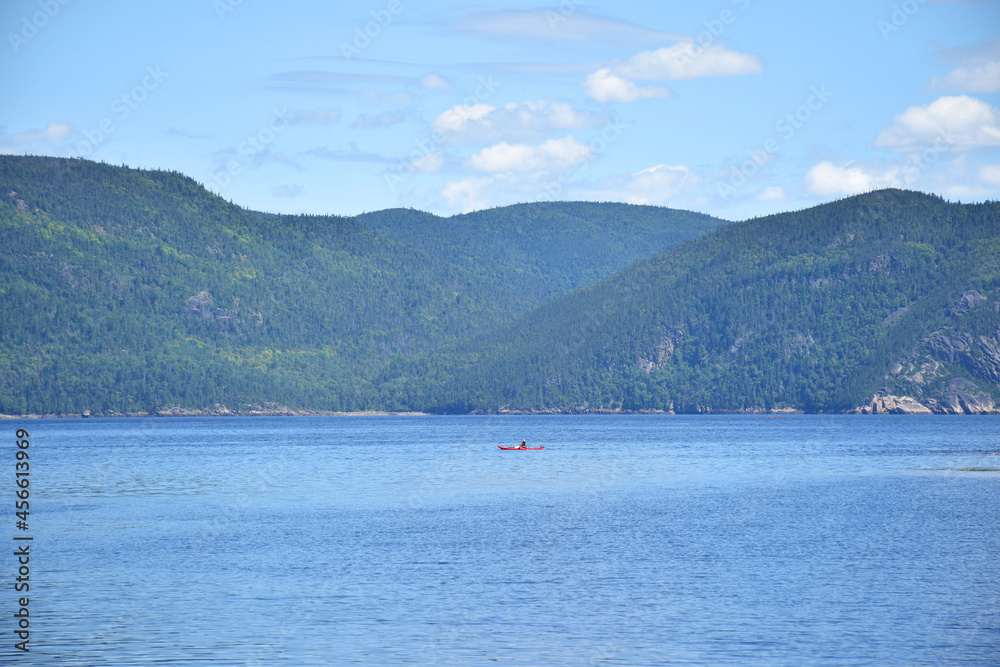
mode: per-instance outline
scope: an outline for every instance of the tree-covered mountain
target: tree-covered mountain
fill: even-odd
[[[592,410],[735,411],[791,408],[809,411],[844,411],[864,405],[867,410],[970,412],[990,411],[1000,394],[1000,202],[964,206],[919,193],[886,189],[810,209],[733,224],[638,263],[613,277],[541,307],[509,325],[431,355],[396,365],[382,377],[382,393],[391,405],[449,412],[512,410]]]
[[[615,207],[599,205],[549,205],[543,210],[497,209],[459,218],[466,237],[455,236],[455,220],[399,211],[355,217],[268,215],[233,206],[179,173],[130,169],[87,161],[0,155],[0,413],[152,412],[176,406],[192,409],[282,406],[316,410],[380,409],[385,404],[372,379],[390,362],[424,354],[495,328],[574,288],[609,275],[659,250],[726,223],[707,216],[651,207]],[[519,246],[510,244],[510,229],[521,225]]]
[[[514,205],[444,218],[409,209],[396,209],[364,214],[356,218],[360,223],[409,246],[438,254],[474,273],[498,270],[518,293],[529,295],[540,304],[608,277],[625,267],[684,241],[716,229],[723,223],[719,220],[699,213],[617,203],[549,202]]]

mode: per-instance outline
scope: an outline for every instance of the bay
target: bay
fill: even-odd
[[[14,651],[7,628],[0,658],[27,665],[991,665],[1000,664],[1000,455],[1000,421],[990,418],[863,416],[584,416],[300,417],[44,420],[6,424],[31,430],[32,477],[31,654]],[[499,451],[524,439],[543,451]],[[8,586],[6,609],[16,601]]]

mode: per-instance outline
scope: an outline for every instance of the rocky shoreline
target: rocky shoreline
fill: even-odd
[[[983,392],[974,394],[954,393],[945,395],[939,399],[931,398],[921,402],[909,396],[881,395],[875,394],[868,404],[857,407],[848,412],[855,414],[913,414],[980,415],[999,415],[1000,411],[991,398]]]

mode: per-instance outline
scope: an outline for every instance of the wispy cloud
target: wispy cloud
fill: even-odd
[[[675,165],[659,164],[629,175],[614,178],[607,181],[609,192],[621,192],[620,198],[628,203],[648,205],[664,205],[678,194],[694,192],[702,185],[702,177],[696,172],[685,165]]]
[[[592,71],[602,64],[593,62],[551,62],[531,61],[529,62],[489,62],[461,63],[452,65],[457,68],[464,68],[479,72],[486,71],[502,73],[559,76],[566,75],[570,76],[584,74]]]
[[[413,83],[416,79],[409,77],[393,75],[367,74],[362,74],[313,70],[299,70],[274,74],[270,80],[282,82],[310,84],[351,83]]]
[[[575,6],[572,11],[561,10],[555,5],[551,9],[505,10],[475,13],[455,22],[450,26],[456,31],[507,40],[538,42],[560,41],[587,44],[652,44],[683,39],[682,35],[655,30],[627,22],[595,15]]]
[[[512,102],[498,108],[485,103],[470,105],[456,105],[438,115],[431,123],[432,131],[442,135],[447,142],[455,144],[478,144],[502,141],[537,141],[551,131],[575,130],[596,127],[606,119],[577,109],[567,101],[542,99],[533,101]]]
[[[11,135],[0,134],[0,153],[45,152],[59,150],[68,143],[73,133],[73,127],[68,123],[57,123],[53,122],[43,129],[31,129]]]
[[[978,66],[956,68],[943,77],[933,77],[932,88],[936,90],[949,90],[965,92],[993,93],[1000,92],[1000,59]]]
[[[782,201],[786,199],[786,194],[784,190],[781,186],[769,186],[755,196],[756,201]]]
[[[296,111],[293,115],[293,123],[320,125],[337,124],[341,119],[341,113],[339,109],[333,108],[327,109],[305,110]]]
[[[398,124],[404,121],[406,117],[402,112],[392,112],[388,111],[372,116],[361,113],[352,124],[352,128],[365,129],[375,129],[387,127]]]
[[[268,79],[267,89],[288,92],[332,94],[349,94],[358,87],[364,87],[382,84],[397,85],[419,85],[420,78],[394,75],[349,73],[334,71],[312,70],[297,70],[273,74]]]
[[[549,172],[548,177],[540,178],[537,172],[511,172],[472,177],[448,182],[441,192],[442,198],[449,209],[466,211],[519,202],[564,199],[596,201],[624,201],[628,203],[646,205],[666,205],[676,197],[686,197],[690,201],[696,200],[698,190],[704,183],[704,177],[686,166],[660,164],[635,173],[587,179],[577,177],[562,179]]]
[[[650,51],[640,52],[624,63],[600,68],[589,75],[584,82],[584,87],[590,97],[599,102],[633,102],[638,100],[669,97],[670,92],[666,87],[636,85],[636,81],[690,80],[705,77],[724,77],[764,73],[764,63],[759,56],[728,49],[720,44],[713,44],[703,47],[687,40],[673,45]]]
[[[302,155],[307,157],[338,162],[392,163],[396,160],[375,153],[363,151],[353,142],[346,147],[340,147],[332,149],[328,147],[318,147],[304,151]]]
[[[436,151],[412,160],[410,164],[415,171],[423,173],[437,173],[444,167],[446,159],[442,151]]]
[[[941,55],[958,66],[942,77],[933,77],[931,90],[974,93],[991,93],[1000,92],[1000,39],[995,39],[987,43],[975,47],[943,50]]]
[[[426,90],[445,91],[451,90],[452,84],[440,75],[432,73],[425,76],[421,79],[421,84]]]
[[[303,167],[291,156],[284,152],[274,150],[272,146],[266,145],[251,154],[236,148],[227,148],[214,152],[212,156],[215,166],[214,172],[225,171],[230,163],[235,162],[243,164],[252,169],[258,169],[267,165],[280,165],[289,167],[297,171],[304,171]]]

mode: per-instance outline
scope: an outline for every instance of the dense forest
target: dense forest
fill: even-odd
[[[1000,389],[1000,204],[958,205],[921,193],[885,189],[806,210],[732,224],[650,258],[608,279],[536,309],[515,322],[433,354],[395,364],[380,380],[388,404],[442,412],[514,410],[656,410],[681,412],[774,410],[846,411],[869,402],[875,394],[907,393],[939,412],[991,411]]]
[[[210,193],[194,181],[174,172],[137,170],[80,160],[0,155],[0,414],[152,413],[173,408],[243,410],[279,407],[327,411],[383,409],[390,406],[377,378],[393,363],[430,358],[436,351],[513,322],[530,311],[660,251],[726,224],[709,216],[654,207],[560,203],[501,208],[450,218],[399,210],[350,217],[269,215],[243,209]]]

